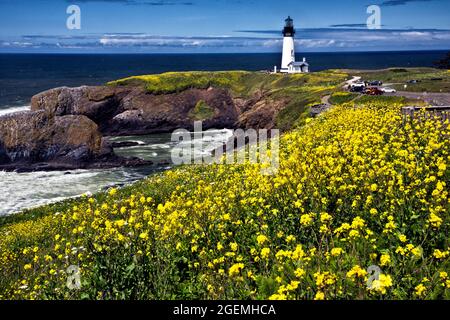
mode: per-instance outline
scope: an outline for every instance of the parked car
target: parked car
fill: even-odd
[[[416,80],[415,79],[407,81],[408,84],[415,84],[420,82],[420,80]]]
[[[376,87],[369,87],[371,88],[366,88],[364,91],[365,94],[370,95],[383,95],[384,92]]]
[[[352,92],[363,92],[365,89],[365,87],[363,86],[351,86],[349,91]]]
[[[349,91],[352,92],[363,92],[365,88],[365,84],[362,82],[356,82],[349,85]]]
[[[396,93],[397,91],[395,89],[387,87],[384,87],[379,90],[381,90],[385,93]]]
[[[378,80],[374,80],[372,81],[368,81],[367,84],[369,86],[382,86],[383,82]]]

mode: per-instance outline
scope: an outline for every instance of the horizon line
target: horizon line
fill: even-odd
[[[154,52],[89,52],[43,52],[4,52],[0,51],[0,54],[13,54],[36,55],[42,55],[46,54],[57,55],[205,55],[220,54],[235,55],[250,54],[254,55],[273,54],[277,54],[282,55],[278,52],[197,52],[199,53],[191,52],[162,52],[158,53]],[[309,54],[344,53],[377,53],[400,52],[443,52],[450,51],[450,47],[446,49],[426,49],[416,50],[412,49],[396,50],[365,50],[347,51],[343,50],[339,51],[309,51],[301,53],[296,53],[296,55]]]

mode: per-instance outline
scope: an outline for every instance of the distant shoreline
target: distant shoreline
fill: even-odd
[[[281,53],[277,51],[267,52],[200,52],[196,53],[192,52],[165,52],[167,53],[161,52],[156,53],[146,52],[50,52],[28,52],[13,51],[9,52],[0,52],[0,55],[119,55],[150,55],[154,56],[181,55],[189,56],[198,55],[272,55],[281,55]],[[441,52],[445,53],[450,51],[450,47],[446,49],[432,50],[385,50],[363,51],[306,51],[296,54],[299,56],[313,54],[360,54],[367,53],[371,54],[376,53],[403,53],[407,52],[412,53]]]

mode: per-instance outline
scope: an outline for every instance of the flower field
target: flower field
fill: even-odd
[[[4,223],[0,228],[0,298],[5,299],[450,299],[450,127],[438,119],[414,120],[402,117],[399,104],[379,103],[376,99],[363,105],[343,104],[281,137],[280,167],[277,175],[265,176],[260,174],[261,165],[203,165],[181,167],[149,178],[132,186],[35,210],[33,215]],[[67,286],[71,266],[79,266],[81,288],[70,290]],[[370,274],[375,268],[380,273]]]

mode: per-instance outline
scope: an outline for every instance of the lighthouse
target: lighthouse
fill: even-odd
[[[295,31],[294,27],[293,20],[289,15],[285,21],[285,25],[283,31],[283,43],[282,60],[280,72],[285,73],[300,73],[309,72],[309,65],[304,57],[302,62],[295,62],[295,46],[294,39]]]

